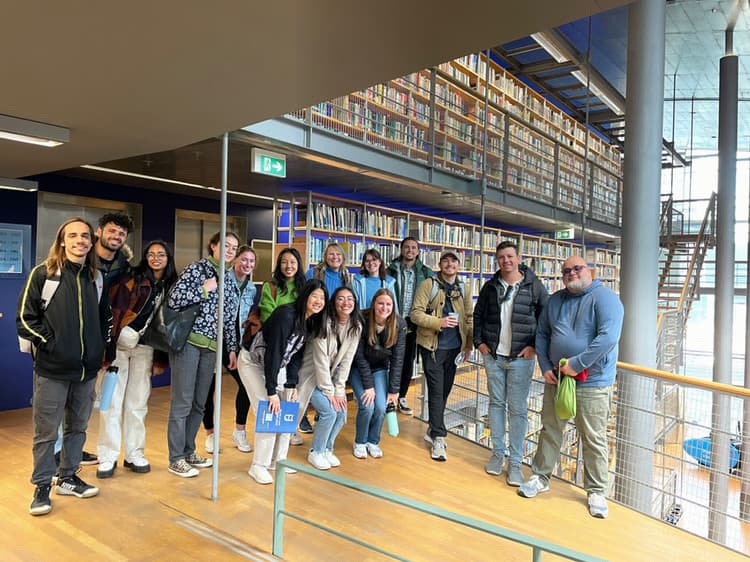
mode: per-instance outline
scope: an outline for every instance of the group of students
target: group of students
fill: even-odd
[[[347,419],[347,382],[352,388],[358,408],[352,455],[359,459],[383,457],[380,438],[388,402],[410,414],[406,396],[418,350],[426,382],[429,426],[425,436],[432,460],[447,461],[445,410],[458,366],[476,346],[482,354],[488,377],[493,454],[485,469],[490,474],[501,474],[505,463],[506,407],[510,413],[508,482],[527,498],[548,489],[548,462],[524,484],[520,468],[529,384],[538,343],[537,325],[547,302],[547,292],[531,271],[521,264],[515,244],[504,242],[497,247],[498,273],[482,287],[476,310],[458,274],[461,261],[455,252],[444,251],[435,273],[420,261],[418,241],[409,237],[401,242],[400,254],[387,268],[376,248],[365,251],[359,274],[350,275],[342,246],[329,243],[319,264],[305,275],[298,250],[284,247],[277,257],[271,280],[258,291],[251,281],[257,255],[233,233],[227,232],[223,246],[218,232],[207,243],[208,256],[188,265],[178,277],[170,246],[159,239],[146,245],[140,263],[130,268],[124,245],[132,226],[132,219],[117,212],[103,216],[96,231],[83,219],[73,218],[61,225],[46,261],[33,270],[19,299],[18,334],[34,346],[34,455],[32,516],[51,511],[49,495],[55,476],[57,494],[92,498],[99,490],[77,476],[98,373],[114,365],[119,370],[111,406],[100,412],[97,478],[113,477],[123,445],[125,467],[138,474],[151,471],[145,455],[145,420],[152,376],[171,368],[171,389],[168,428],[169,473],[192,478],[213,462],[196,451],[196,439],[202,421],[206,429],[206,450],[211,454],[220,444],[212,426],[216,354],[237,383],[235,426],[231,438],[241,452],[255,451],[249,474],[258,484],[270,484],[277,462],[286,458],[290,444],[302,444],[300,434],[255,432],[253,448],[248,441],[245,428],[250,407],[256,415],[279,414],[282,402],[298,402],[301,433],[313,431],[307,461],[322,471],[342,464],[335,452],[336,439]],[[596,324],[586,324],[574,347],[583,358],[590,346],[597,364],[575,364],[605,371],[600,383],[609,388],[613,379],[611,358],[616,356],[616,338],[602,343]],[[163,307],[178,311],[197,309],[184,346],[178,350],[165,344]],[[564,270],[566,306],[596,289],[581,257]],[[219,272],[224,261],[223,349],[218,349]],[[558,382],[549,369],[551,357],[539,357],[548,384]],[[543,430],[546,456],[559,444],[557,434],[548,444]],[[317,414],[314,430],[305,415],[310,404]],[[55,441],[62,441],[58,467],[54,462]],[[567,351],[567,335],[551,356]],[[572,333],[579,329],[577,312],[570,320]],[[620,336],[615,313],[610,334]],[[618,300],[607,295],[608,308],[616,309]],[[547,322],[541,332],[555,343]],[[50,280],[58,279],[57,290],[49,291]],[[250,325],[254,313],[261,327]]]

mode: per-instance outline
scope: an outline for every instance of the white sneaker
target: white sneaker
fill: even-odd
[[[367,451],[372,458],[379,458],[383,457],[383,452],[379,445],[372,443],[367,442],[366,445]]]
[[[366,445],[355,442],[353,446],[353,454],[356,458],[361,459],[366,459],[368,455]]]
[[[256,464],[252,464],[248,472],[249,476],[253,478],[257,483],[264,485],[273,483],[273,478],[265,467]]]
[[[527,498],[532,498],[540,493],[549,492],[549,485],[548,481],[544,480],[538,475],[534,474],[518,488],[518,495]]]
[[[204,447],[206,452],[210,454],[213,454],[215,446],[219,441],[217,434],[213,432],[213,434],[207,436],[206,438]],[[221,449],[219,446],[219,451],[221,454]]]
[[[608,517],[608,506],[606,498],[602,493],[593,492],[588,495],[588,502],[590,514],[594,517],[603,519]]]
[[[298,446],[303,444],[304,443],[303,439],[298,433],[294,433],[290,439],[290,445],[294,446]]]
[[[247,453],[252,452],[252,446],[249,444],[245,430],[234,430],[232,434],[232,440],[238,449],[242,452]]]
[[[331,467],[337,467],[341,465],[341,463],[337,456],[336,456],[332,451],[328,450],[325,453],[325,457]]]
[[[310,464],[316,468],[320,470],[327,470],[331,468],[331,464],[326,457],[325,453],[319,453],[311,451],[308,455],[307,459]]]

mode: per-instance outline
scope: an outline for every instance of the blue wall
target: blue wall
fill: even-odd
[[[32,178],[39,182],[39,190],[43,191],[138,203],[142,204],[142,224],[143,244],[159,237],[174,245],[175,209],[180,209],[219,213],[220,205],[218,199],[185,196],[162,192],[48,174]],[[32,393],[32,364],[30,356],[19,352],[15,323],[18,296],[23,288],[26,276],[16,279],[0,278],[0,379],[3,383],[0,395],[0,411],[29,407]],[[0,209],[0,222],[6,223],[32,225],[31,264],[38,264],[45,256],[33,256],[36,245],[37,194],[11,191],[0,191],[2,198]],[[273,239],[273,215],[272,210],[234,203],[229,203],[228,214],[247,218],[250,238]],[[169,384],[169,370],[152,380],[154,387]]]

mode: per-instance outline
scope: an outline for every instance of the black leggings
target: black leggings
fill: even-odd
[[[235,402],[236,415],[235,422],[238,425],[246,425],[248,415],[250,407],[250,400],[237,370],[227,370],[237,383],[238,387]],[[212,380],[205,406],[203,421],[204,426],[206,430],[210,431],[214,429],[214,404],[215,382],[215,374]],[[228,357],[226,353],[223,357],[223,362],[226,366],[228,362]]]

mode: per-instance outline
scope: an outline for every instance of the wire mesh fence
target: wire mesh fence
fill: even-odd
[[[607,429],[609,449],[609,498],[676,527],[745,554],[750,554],[750,465],[743,465],[743,417],[750,395],[748,390],[621,364],[613,394],[614,398]],[[492,449],[492,433],[488,418],[489,394],[481,359],[475,354],[470,362],[460,366],[446,407],[445,422],[449,432],[488,448]],[[554,475],[578,486],[583,486],[583,458],[575,423],[570,421],[564,434],[563,443]],[[542,425],[541,416],[544,382],[537,367],[528,398],[528,428],[524,446],[524,464],[531,465]],[[427,420],[427,389],[423,381],[420,419]]]

